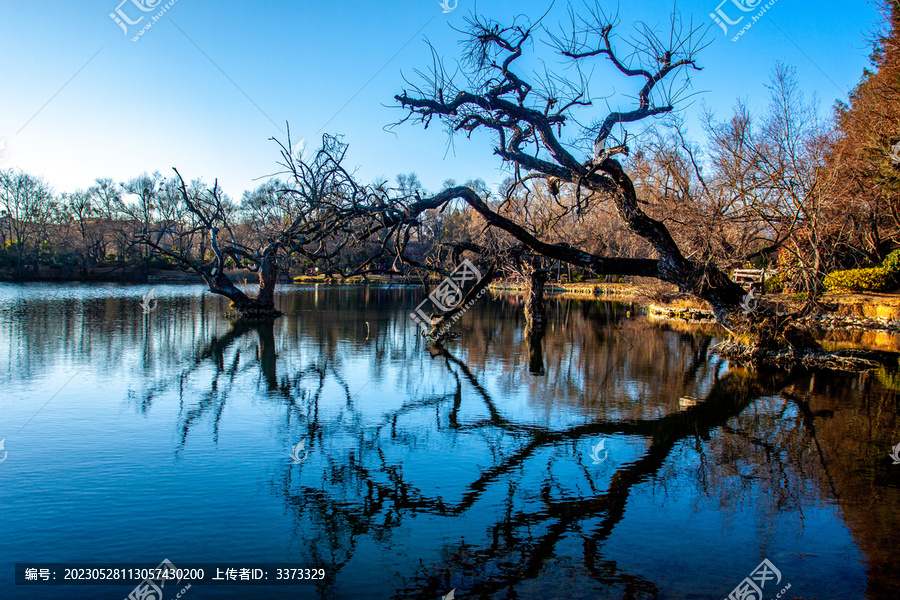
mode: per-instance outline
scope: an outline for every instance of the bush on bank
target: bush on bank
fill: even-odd
[[[866,268],[835,271],[825,276],[824,285],[831,291],[874,292],[889,291],[895,287],[895,281],[892,271],[882,267]]]

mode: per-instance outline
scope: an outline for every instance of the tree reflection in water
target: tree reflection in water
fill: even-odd
[[[199,348],[188,371],[211,365],[208,395],[184,402],[179,423],[183,445],[194,425],[207,415],[217,425],[237,375],[257,373],[258,388],[288,445],[302,438],[312,450],[310,460],[297,467],[286,462],[271,484],[295,517],[296,546],[309,552],[306,561],[338,571],[355,567],[364,548],[398,545],[398,537],[409,536],[403,548],[426,544],[411,528],[424,524],[443,532],[438,559],[407,555],[405,567],[398,567],[393,598],[438,597],[451,588],[474,598],[554,597],[569,597],[565,581],[575,581],[579,592],[605,593],[618,598],[652,598],[666,591],[663,585],[606,551],[607,541],[627,516],[627,503],[642,483],[667,492],[678,471],[689,473],[699,497],[697,511],[714,504],[724,512],[752,511],[768,533],[777,537],[780,519],[793,513],[802,521],[804,507],[840,502],[850,530],[869,559],[869,597],[877,598],[897,588],[889,531],[897,529],[895,477],[874,454],[890,447],[898,396],[867,374],[754,373],[732,368],[710,352],[710,337],[662,331],[645,321],[624,319],[623,310],[570,300],[551,307],[547,335],[524,336],[515,322],[516,307],[500,301],[463,322],[460,342],[426,352],[412,325],[395,318],[365,317],[376,325],[368,336],[337,320],[328,325],[327,314],[266,323],[239,323]],[[380,375],[403,397],[386,411],[363,400],[359,388]],[[276,328],[283,343],[292,336],[315,339],[316,353],[284,359],[276,351]],[[584,454],[599,439],[623,440],[603,468],[591,466]],[[567,409],[543,422],[518,409],[523,397],[533,410]],[[319,589],[320,597],[338,597],[332,581]],[[360,355],[368,360],[365,373],[356,371]],[[634,450],[633,460],[624,460],[623,447]],[[685,461],[686,448],[696,456]]]

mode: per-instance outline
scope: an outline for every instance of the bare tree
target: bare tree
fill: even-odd
[[[840,239],[846,239],[850,222],[846,214],[838,210],[832,195],[834,180],[825,169],[832,129],[820,119],[815,101],[807,102],[800,89],[795,70],[777,63],[771,76],[769,107],[760,120],[754,119],[746,107],[739,104],[729,122],[717,123],[709,117],[714,186],[720,197],[728,200],[728,211],[722,216],[737,224],[746,237],[739,240],[730,229],[736,247],[735,258],[744,261],[759,257],[780,258],[786,279],[793,282],[794,291],[805,292],[809,301],[807,309],[813,308],[824,290],[822,282],[827,271],[834,266],[833,256],[840,248]]]
[[[80,238],[79,247],[81,258],[81,268],[84,273],[90,273],[92,265],[102,259],[102,234],[97,223],[98,210],[92,201],[91,193],[78,190],[66,197],[66,209],[73,219]]]
[[[48,184],[42,179],[20,171],[0,171],[0,208],[2,208],[8,239],[14,245],[15,263],[13,274],[17,278],[23,275],[29,256],[33,259],[35,272],[38,267],[36,241],[51,215],[53,209],[54,195]]]
[[[153,219],[140,233],[137,242],[173,260],[202,277],[211,292],[225,296],[232,301],[232,308],[242,317],[266,317],[280,314],[274,307],[274,290],[277,279],[277,255],[280,248],[278,240],[273,240],[261,247],[239,241],[237,235],[236,208],[218,187],[218,183],[206,190],[189,189],[180,173],[176,169],[177,187],[184,212],[181,220]],[[259,290],[255,297],[247,294],[234,283],[224,271],[229,267],[245,268],[259,273]],[[208,240],[213,257],[207,261],[205,256],[192,257],[190,251],[192,244],[183,244],[184,240],[193,241],[196,236]]]
[[[137,241],[201,276],[211,291],[232,299],[232,308],[241,317],[274,317],[280,314],[273,301],[279,274],[290,257],[295,255],[327,265],[355,249],[371,244],[371,252],[360,252],[360,263],[355,270],[340,269],[341,275],[385,270],[376,261],[387,253],[385,230],[395,232],[406,223],[393,203],[387,201],[388,192],[374,186],[358,184],[344,165],[347,145],[334,136],[324,135],[322,147],[309,159],[292,154],[290,133],[286,142],[279,142],[286,181],[273,180],[246,194],[240,206],[230,201],[216,185],[204,190],[197,181],[189,187],[176,169],[177,179],[154,187],[153,216],[142,216],[147,222]],[[226,272],[228,268],[249,270],[258,274],[259,284],[256,294],[250,294],[239,288]],[[211,255],[208,259],[202,250],[207,242]],[[202,252],[196,257],[191,254],[199,243]]]
[[[507,27],[476,16],[469,20],[466,43],[468,51],[462,64],[467,87],[461,87],[438,59],[426,80],[395,98],[409,111],[405,120],[415,120],[427,125],[436,117],[453,132],[491,131],[495,136],[495,153],[514,168],[519,184],[527,178],[543,178],[550,186],[573,185],[575,198],[598,195],[611,200],[625,225],[651,243],[659,259],[611,258],[544,241],[529,233],[521,224],[494,211],[468,190],[457,188],[448,195],[463,198],[493,226],[502,229],[539,254],[590,269],[599,274],[653,276],[675,284],[709,302],[722,324],[734,326],[744,292],[711,263],[698,263],[684,257],[665,225],[642,211],[634,186],[616,156],[628,154],[627,134],[618,142],[612,134],[621,127],[671,112],[684,85],[672,81],[696,67],[694,56],[701,45],[695,29],[686,29],[676,17],[667,41],[648,28],[642,28],[636,41],[624,42],[613,33],[618,23],[595,6],[584,19],[573,14],[571,30],[558,36],[548,35],[559,56],[577,69],[581,79],[575,82],[551,77],[543,85],[530,83],[514,69],[537,31],[538,26],[518,21]],[[613,111],[589,125],[582,125],[573,112],[593,106],[582,64],[594,58],[608,60],[627,80],[638,84],[636,104],[628,110]],[[591,140],[591,153],[585,158],[577,158],[561,135],[563,129],[574,128],[572,139]]]
[[[101,230],[102,259],[108,258],[106,250],[111,244],[116,257],[123,258],[131,241],[131,234],[124,226],[123,219],[125,206],[122,201],[122,189],[110,178],[97,178],[94,185],[87,189],[87,193],[97,213]]]
[[[421,208],[437,208],[460,198],[479,213],[489,226],[505,231],[536,254],[590,270],[599,275],[649,276],[667,282],[709,303],[719,323],[738,335],[756,359],[774,354],[793,361],[822,352],[814,341],[768,307],[745,311],[743,288],[731,280],[713,260],[685,256],[665,222],[649,215],[629,173],[618,158],[630,154],[628,128],[671,113],[690,85],[690,72],[697,70],[696,56],[704,44],[699,28],[684,23],[678,14],[673,15],[669,30],[662,35],[645,25],[638,25],[635,34],[627,39],[618,34],[619,19],[608,17],[596,3],[579,16],[570,8],[571,25],[556,35],[520,16],[507,26],[476,15],[468,19],[464,42],[466,51],[457,69],[451,73],[432,47],[433,66],[396,99],[407,114],[398,123],[415,122],[427,127],[436,120],[452,134],[484,131],[493,135],[494,151],[514,173],[513,187],[535,179],[544,180],[550,189],[568,188],[580,211],[583,199],[611,202],[623,226],[648,242],[657,258],[609,256],[541,239],[520,222],[500,213],[467,187],[449,188],[420,204]],[[599,98],[592,96],[588,87],[591,62],[602,60],[636,90],[628,107],[606,110],[597,118],[593,109]],[[553,48],[563,68],[570,67],[575,77],[565,77],[549,71],[545,77],[528,78],[517,66],[535,43],[546,42]]]

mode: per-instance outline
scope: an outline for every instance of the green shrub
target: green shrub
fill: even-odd
[[[768,294],[773,294],[782,293],[784,290],[784,283],[781,275],[776,275],[765,280],[764,288],[764,292]]]
[[[895,285],[890,271],[881,267],[835,271],[826,276],[824,281],[825,287],[832,291],[839,290],[857,292],[877,292],[890,290]]]
[[[895,250],[889,253],[885,259],[882,263],[882,268],[892,272],[896,271],[900,271],[900,250]]]
[[[177,265],[172,260],[167,257],[151,257],[147,262],[147,266],[150,268],[160,270],[172,270],[176,269]]]

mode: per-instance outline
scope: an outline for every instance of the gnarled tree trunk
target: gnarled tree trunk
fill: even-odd
[[[278,265],[276,251],[272,249],[268,249],[264,252],[258,268],[259,284],[259,290],[256,296],[249,295],[235,285],[228,276],[223,273],[222,267],[224,263],[214,239],[213,247],[218,259],[209,264],[194,268],[201,275],[211,292],[227,297],[232,301],[231,308],[237,318],[268,319],[277,317],[283,314],[274,307],[274,292],[278,276]]]
[[[257,310],[267,310],[275,313],[282,314],[275,310],[274,301],[274,293],[278,277],[278,265],[277,258],[274,252],[267,250],[264,254],[258,270],[259,282],[259,291],[256,298],[256,306]]]
[[[260,293],[256,297],[249,295],[239,288],[224,274],[214,266],[206,265],[198,269],[211,292],[227,297],[232,302],[231,309],[236,317],[262,319],[279,317],[282,313],[275,308],[273,292],[278,269],[274,270],[274,276],[266,275],[267,281],[270,276],[274,279],[263,284],[263,270],[260,268]]]

